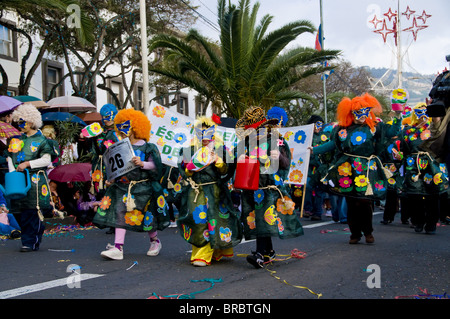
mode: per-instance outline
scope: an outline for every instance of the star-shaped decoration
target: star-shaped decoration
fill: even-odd
[[[405,15],[408,20],[410,19],[411,15],[413,15],[416,11],[411,10],[409,6],[407,6],[407,10],[401,14],[404,15]]]
[[[384,42],[386,42],[386,38],[388,34],[392,33],[395,31],[392,29],[388,29],[386,25],[386,20],[383,20],[383,24],[381,29],[373,31],[374,32],[382,35]]]
[[[419,31],[428,27],[429,26],[423,25],[419,26],[417,25],[417,21],[415,17],[414,17],[412,26],[408,28],[402,30],[405,31],[411,31],[413,35],[414,41],[416,41],[418,32]]]
[[[396,16],[397,16],[397,12],[393,13],[391,10],[391,9],[390,7],[387,13],[384,13],[384,17],[385,15],[389,20],[390,22],[392,18]]]
[[[423,22],[423,24],[425,24],[427,19],[430,17],[431,17],[431,15],[427,15],[424,9],[422,15],[417,17],[417,18],[422,20]]]
[[[373,24],[375,29],[377,29],[379,23],[383,22],[383,20],[381,20],[377,19],[376,15],[373,16],[375,17],[371,20],[369,22]]]

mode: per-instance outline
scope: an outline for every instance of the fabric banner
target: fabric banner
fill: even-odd
[[[170,110],[158,104],[153,104],[149,109],[148,117],[152,125],[151,132],[150,142],[156,145],[160,151],[162,162],[167,165],[177,167],[178,161],[178,156],[181,149],[189,146],[194,135],[194,131],[193,127],[195,119]],[[286,141],[291,149],[292,157],[288,179],[283,182],[290,184],[304,184],[306,183],[310,154],[308,148],[312,143],[314,124],[301,126],[280,128],[279,131]],[[218,126],[217,131],[227,147],[232,148],[236,146],[238,141],[234,128],[229,128]]]

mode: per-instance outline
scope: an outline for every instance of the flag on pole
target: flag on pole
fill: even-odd
[[[334,69],[333,69],[325,71],[322,75],[321,78],[322,82],[325,78],[325,81],[333,72],[334,74]],[[322,63],[324,67],[328,67],[329,65],[330,64],[326,61],[322,62]]]
[[[321,51],[322,49],[322,44],[323,46],[322,39],[322,28],[320,24],[316,35],[315,45],[315,49],[318,51]]]

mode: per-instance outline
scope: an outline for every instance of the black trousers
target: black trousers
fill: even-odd
[[[396,190],[388,190],[386,194],[386,198],[383,217],[383,220],[392,222],[394,219],[395,215],[399,209],[399,199]]]
[[[348,208],[347,215],[347,220],[350,230],[351,234],[350,239],[357,239],[361,238],[363,233],[366,236],[371,235],[373,231],[372,221],[373,213],[373,201],[365,199],[361,199],[346,197],[347,204]]]
[[[40,220],[36,209],[29,209],[21,211],[20,215],[21,237],[22,245],[33,249],[34,250],[38,250],[40,245],[45,228],[44,223]]]
[[[439,205],[439,195],[430,195],[426,196],[420,195],[408,195],[407,198],[409,202],[408,207],[410,211],[411,221],[413,225],[418,226],[424,226],[425,231],[432,231],[436,229],[436,225],[439,219],[440,210]]]

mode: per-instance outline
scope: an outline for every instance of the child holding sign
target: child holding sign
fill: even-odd
[[[148,257],[158,255],[161,248],[161,243],[157,237],[157,229],[161,230],[168,226],[170,221],[167,211],[167,207],[162,188],[159,182],[161,177],[162,165],[159,151],[155,145],[147,142],[150,136],[151,123],[142,112],[131,109],[123,109],[118,112],[114,120],[116,130],[121,138],[128,138],[136,155],[131,160],[137,167],[117,177],[107,189],[95,216],[93,222],[101,227],[115,227],[115,245],[107,245],[107,249],[100,254],[107,259],[119,260],[123,259],[123,247],[125,239],[126,230],[139,231],[147,231],[150,238],[150,248],[147,253]],[[122,160],[119,153],[113,157],[118,162]],[[105,165],[111,165],[110,161],[106,161]]]

